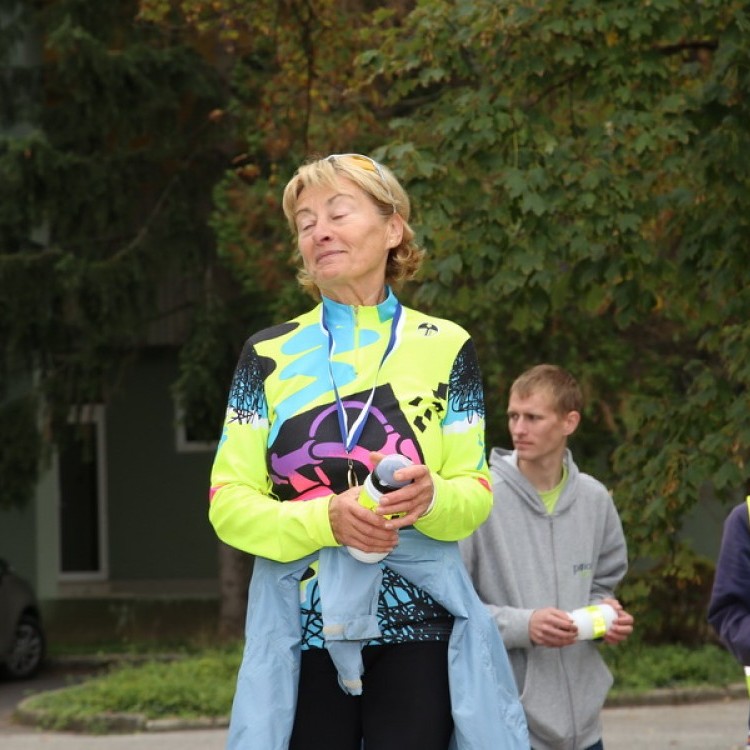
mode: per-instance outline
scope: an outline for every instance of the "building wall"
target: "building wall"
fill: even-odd
[[[105,449],[103,469],[105,478],[105,577],[101,580],[81,578],[60,581],[60,493],[55,455],[42,468],[36,493],[25,508],[0,510],[0,554],[34,585],[43,600],[113,596],[218,597],[218,541],[207,519],[209,477],[213,454],[212,446],[178,445],[177,415],[170,388],[177,375],[177,352],[173,347],[145,350],[138,362],[131,366],[120,383],[113,386],[109,402],[104,407]]]
[[[30,502],[26,507],[0,510],[0,557],[4,558],[14,569],[26,578],[36,581],[37,575],[35,520],[36,516],[34,504]]]
[[[217,540],[207,520],[209,477],[213,454],[212,450],[183,452],[178,450],[176,409],[169,390],[177,375],[176,352],[167,350],[150,351],[130,372],[107,408],[107,471],[110,580],[114,582],[151,580],[172,581],[182,590],[184,582],[212,582],[217,578]]]

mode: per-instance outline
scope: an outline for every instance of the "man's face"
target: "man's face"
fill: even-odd
[[[561,460],[566,446],[567,438],[577,427],[580,417],[577,411],[561,414],[555,410],[553,397],[545,388],[522,397],[515,393],[510,396],[507,413],[509,429],[519,460],[543,464],[550,460]]]

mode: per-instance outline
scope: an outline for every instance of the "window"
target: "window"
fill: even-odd
[[[72,413],[59,443],[58,456],[58,470],[60,501],[59,518],[60,540],[60,572],[62,580],[105,580],[108,576],[106,499],[105,454],[105,430],[104,407],[100,405],[86,405],[75,409]]]
[[[196,434],[196,431],[188,423],[184,410],[177,404],[175,404],[176,444],[176,450],[178,453],[215,452],[218,445],[218,439],[212,440],[208,440],[205,436]],[[217,428],[218,433],[221,429],[221,424]]]

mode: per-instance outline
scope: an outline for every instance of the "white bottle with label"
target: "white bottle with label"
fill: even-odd
[[[603,603],[580,608],[568,613],[578,628],[577,640],[590,640],[603,637],[609,630],[613,623],[617,618],[617,613],[611,605]]]
[[[408,485],[411,480],[401,481],[395,479],[394,472],[404,467],[412,465],[412,461],[406,457],[399,454],[393,454],[385,457],[366,478],[359,496],[359,502],[363,506],[374,510],[378,505],[382,495]],[[388,553],[364,552],[356,548],[348,546],[347,548],[351,555],[361,562],[370,563],[378,562],[386,557]]]

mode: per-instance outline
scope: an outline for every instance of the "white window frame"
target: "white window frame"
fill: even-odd
[[[209,441],[203,441],[191,440],[188,436],[186,427],[185,412],[182,406],[176,401],[174,401],[175,417],[175,449],[177,453],[214,453],[218,446],[219,440]]]

